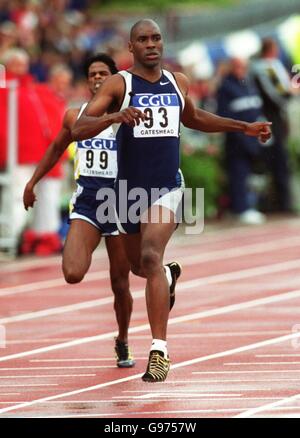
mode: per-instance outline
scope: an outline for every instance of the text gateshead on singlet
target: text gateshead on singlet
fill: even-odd
[[[165,135],[174,135],[174,129],[142,129],[141,131],[141,135],[150,135],[154,136]]]

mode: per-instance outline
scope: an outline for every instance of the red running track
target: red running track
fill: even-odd
[[[101,247],[95,255],[91,270],[82,283],[74,286],[64,284],[60,270],[60,257],[24,260],[1,264],[0,294],[1,304],[0,333],[6,333],[6,346],[0,349],[0,417],[79,417],[134,418],[257,417],[300,417],[300,319],[298,309],[300,305],[300,252],[299,219],[274,220],[263,226],[208,230],[199,236],[174,235],[166,255],[166,262],[176,258],[183,266],[183,273],[178,284],[176,304],[170,315],[168,341],[172,367],[166,382],[157,384],[145,384],[140,378],[145,369],[151,338],[147,320],[144,296],[144,281],[135,277],[130,278],[134,300],[134,308],[130,333],[130,344],[137,362],[133,369],[119,369],[114,365],[113,342],[116,327],[108,276],[105,250]]]

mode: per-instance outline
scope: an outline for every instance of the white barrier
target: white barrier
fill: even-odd
[[[4,171],[0,173],[0,250],[4,249],[13,254],[15,253],[17,244],[14,230],[12,193],[13,179],[17,163],[18,145],[18,80],[10,80],[3,84],[8,90],[7,123],[7,165]]]

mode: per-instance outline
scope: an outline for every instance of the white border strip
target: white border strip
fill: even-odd
[[[206,262],[219,260],[225,258],[225,259],[232,258],[260,253],[264,253],[268,251],[282,250],[295,247],[299,247],[300,241],[300,237],[293,238],[289,237],[276,240],[266,243],[259,243],[212,251],[197,255],[197,254],[179,257],[182,264],[186,264],[193,265]],[[6,296],[15,294],[28,292],[60,286],[66,287],[67,284],[62,276],[58,278],[23,284],[1,288],[0,289],[0,296]],[[93,272],[86,274],[84,282],[92,281],[109,278],[109,273],[107,268],[106,270]]]
[[[198,312],[169,319],[168,324],[171,325],[177,324],[183,322],[206,318],[218,315],[221,315],[241,310],[243,310],[267,304],[275,303],[300,297],[300,289],[292,291],[263,298],[248,301],[236,304],[221,307],[204,311]],[[114,331],[98,335],[77,339],[70,341],[36,349],[22,352],[0,357],[0,362],[1,362],[43,353],[56,350],[67,348],[92,342],[95,342],[106,339],[111,339],[117,335],[117,331]],[[129,329],[129,334],[141,332],[149,329],[149,324],[144,324]]]
[[[170,367],[172,370],[207,361],[247,351],[266,346],[288,341],[295,339],[300,338],[300,332],[259,342],[240,347],[209,355],[181,362]],[[29,407],[35,405],[58,399],[92,391],[135,380],[141,377],[144,373],[140,373],[131,376],[103,383],[80,389],[38,399],[29,402],[21,403],[1,409],[0,410],[0,415],[4,413]],[[276,406],[282,402],[277,402],[265,406]],[[299,393],[298,395],[290,398],[290,400],[300,397]]]
[[[198,279],[181,282],[176,286],[176,291],[180,291],[210,284],[216,284],[228,281],[238,280],[260,275],[288,271],[288,270],[300,267],[300,259],[283,262],[273,264],[235,271],[203,277]],[[44,310],[22,314],[0,319],[0,324],[6,324],[55,315],[72,311],[77,311],[81,309],[87,309],[93,307],[100,306],[113,303],[113,296],[108,297],[97,300],[92,300],[64,306],[46,309]],[[133,298],[137,299],[138,298],[144,297],[144,290],[140,290],[132,293]],[[94,277],[100,277],[100,273],[87,274]],[[38,284],[36,284],[37,290],[38,288]],[[55,280],[61,282],[62,280]],[[102,273],[106,275],[108,273]]]
[[[264,405],[256,408],[250,409],[234,417],[237,418],[248,418],[252,416],[260,413],[264,411],[269,411],[273,409],[296,400],[300,399],[300,394],[296,394],[296,395],[286,398],[279,400],[279,401]],[[300,406],[297,408],[300,409]],[[1,414],[1,409],[0,412]]]

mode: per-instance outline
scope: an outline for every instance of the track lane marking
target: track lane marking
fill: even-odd
[[[293,361],[289,362],[285,361],[286,362],[281,362],[277,361],[279,362],[233,362],[225,363],[222,365],[227,366],[247,366],[256,365],[254,366],[261,365],[299,365],[300,363],[300,361]]]
[[[180,261],[189,265],[208,262],[213,260],[217,260],[238,257],[245,255],[249,255],[271,251],[284,248],[284,243],[286,244],[285,248],[288,249],[292,247],[298,247],[300,243],[300,238],[284,238],[266,243],[251,244],[236,248],[236,247],[208,252],[204,254],[180,257]],[[67,286],[67,284],[62,276],[61,277],[48,280],[43,280],[19,285],[0,288],[0,297],[5,296],[9,296],[17,294],[30,292],[42,289],[47,289],[62,286]],[[84,279],[84,282],[97,281],[95,280],[109,279],[109,274],[108,269],[104,270],[87,273]]]
[[[197,240],[193,238],[190,242],[186,242],[186,236],[177,235],[172,240],[169,249],[173,250],[177,247],[184,247],[188,245],[193,245],[209,243],[225,243],[236,237],[245,235],[245,226],[233,226],[226,229],[226,236],[224,236],[224,229],[211,230],[205,231],[201,234],[201,238]],[[61,256],[51,256],[46,259],[37,258],[28,260],[19,260],[11,262],[7,262],[6,266],[3,265],[3,269],[7,270],[7,273],[12,272],[16,272],[41,266],[61,265]],[[281,223],[274,221],[276,222],[266,224],[256,228],[246,229],[250,239],[253,237],[258,237],[261,235],[265,235],[269,230],[272,238],[272,232],[276,231],[280,232]],[[284,232],[293,231],[292,227],[298,227],[300,222],[296,217],[291,219],[286,219],[285,222]],[[107,254],[105,249],[100,247],[94,254],[93,260],[100,259],[107,259]]]
[[[292,260],[291,261],[272,264],[229,272],[222,274],[216,274],[193,280],[181,281],[176,287],[176,291],[181,291],[196,287],[212,284],[216,284],[228,281],[238,280],[261,275],[288,271],[288,270],[300,267],[300,259]],[[82,302],[75,304],[47,309],[40,311],[33,312],[0,319],[0,324],[7,324],[34,319],[42,317],[46,317],[68,312],[69,311],[79,311],[77,310],[92,308],[113,303],[114,299],[113,296],[109,296],[109,297]],[[144,297],[144,288],[131,293],[134,299]]]
[[[281,294],[278,294],[264,298],[256,299],[231,305],[194,313],[168,319],[168,326],[197,319],[201,319],[247,309],[259,306],[283,301],[300,297],[300,290],[296,290]],[[35,349],[0,357],[0,362],[26,357],[32,355],[39,354],[60,349],[63,349],[92,342],[95,342],[106,339],[111,339],[118,334],[116,331],[106,333],[78,339]],[[145,324],[128,329],[130,334],[132,334],[144,331],[149,329],[149,324]]]
[[[175,364],[171,366],[171,370],[177,369],[215,359],[228,356],[255,349],[300,338],[300,333],[294,333],[292,334],[270,339],[250,344],[231,349],[186,361]],[[0,415],[8,412],[30,407],[38,404],[88,392],[135,380],[141,377],[145,373],[140,373],[123,378],[114,380],[91,386],[79,389],[58,394],[53,396],[49,396],[23,403],[18,403],[18,404],[0,409]],[[147,414],[145,411],[143,415]],[[296,397],[300,397],[300,393],[299,395]],[[291,398],[292,400],[295,396]]]
[[[14,379],[16,380],[20,378],[40,378],[67,377],[94,377],[97,375],[95,374],[45,374],[41,375],[35,374],[33,375],[22,375],[4,376],[0,376],[0,379]]]
[[[271,411],[275,409],[275,408],[279,409],[279,410],[284,408],[281,406],[287,403],[300,399],[300,394],[296,394],[296,395],[290,397],[284,398],[276,402],[271,403],[261,406],[247,410],[236,416],[234,417],[237,418],[248,418],[259,413],[261,413],[264,411]],[[292,408],[286,407],[285,409],[287,410]],[[300,409],[300,405],[296,408]]]

